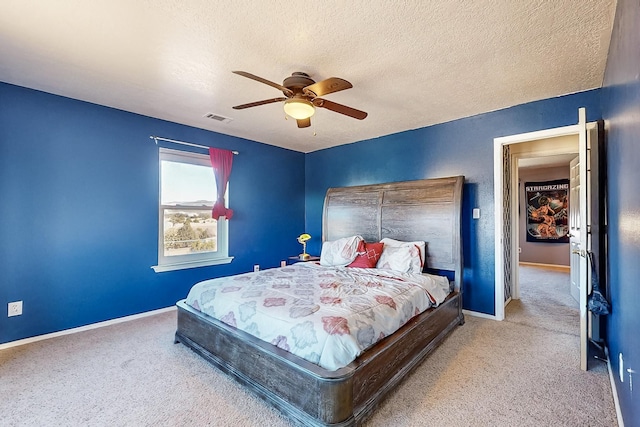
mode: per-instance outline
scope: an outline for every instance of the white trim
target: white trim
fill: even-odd
[[[604,348],[607,359],[607,364],[610,382],[611,383],[612,393],[614,401],[614,404],[616,411],[618,426],[620,427],[624,427],[624,422],[620,406],[616,384],[610,361],[609,352],[608,347],[605,346]]]
[[[184,269],[200,267],[216,265],[225,264],[231,263],[234,257],[223,257],[225,258],[208,259],[197,261],[170,264],[156,265],[151,267],[156,273],[170,271],[180,270]]]
[[[32,337],[1,344],[0,345],[0,350],[6,349],[32,343],[39,341],[62,336],[90,330],[112,325],[142,318],[177,310],[176,306],[173,306],[164,308],[128,316],[91,324],[79,327],[42,335]]]
[[[494,256],[495,272],[494,295],[495,318],[500,321],[504,319],[504,260],[503,256],[504,246],[502,235],[503,215],[503,178],[504,172],[503,157],[503,147],[506,143],[500,142],[498,138],[494,138],[494,199],[495,215],[494,219],[495,235],[495,251]]]
[[[464,315],[468,315],[476,317],[488,319],[493,320],[499,320],[494,316],[489,314],[463,309],[462,311]]]
[[[512,144],[551,138],[578,134],[579,130],[579,124],[567,126],[519,134],[494,138],[494,143],[499,143],[499,145],[508,145]]]

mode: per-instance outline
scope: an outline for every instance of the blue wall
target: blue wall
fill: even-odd
[[[601,119],[600,90],[593,90],[572,95],[530,103],[455,121],[310,153],[306,161],[306,230],[313,236],[321,236],[322,205],[327,188],[458,175],[464,175],[466,179],[463,204],[464,274],[464,309],[495,315],[494,276],[494,246],[493,139],[497,137],[575,124],[578,120],[577,111],[579,107],[586,107],[589,122]],[[320,253],[319,239],[309,243],[310,253]],[[471,220],[471,210],[476,207],[481,208],[481,219]],[[376,120],[375,115],[366,120]]]
[[[640,69],[640,7],[637,0],[618,0],[602,95],[607,143],[609,251],[609,284],[612,312],[607,318],[607,334],[610,357],[621,409],[625,425],[636,426],[640,424],[640,326],[640,193],[637,186],[640,181],[640,78],[638,73]],[[620,382],[618,355],[623,353],[625,376],[624,383]],[[632,380],[636,384],[635,397],[632,393],[627,367],[636,370]]]
[[[577,123],[577,108],[587,106],[589,121],[605,118],[607,134],[609,245],[609,281],[612,312],[607,318],[607,334],[613,372],[618,373],[618,353],[623,352],[626,367],[640,371],[640,285],[640,197],[635,178],[640,178],[640,13],[636,0],[619,0],[603,89],[535,102],[447,123],[311,153],[304,154],[6,84],[0,85],[0,311],[11,301],[24,300],[24,315],[10,318],[0,313],[0,343],[26,338],[173,305],[198,280],[249,271],[255,262],[269,268],[300,249],[294,237],[305,230],[314,236],[307,250],[319,254],[323,198],[328,187],[439,177],[461,174],[466,176],[463,215],[465,270],[465,309],[494,314],[493,138]],[[241,151],[234,160],[230,200],[236,215],[230,223],[230,254],[235,257],[232,264],[157,274],[149,268],[157,262],[158,155],[156,146],[148,139],[151,134]],[[625,423],[640,426],[640,405],[630,392],[628,376],[623,384],[614,374]],[[471,208],[481,208],[481,219],[471,220]]]
[[[170,306],[185,296],[192,285],[202,279],[249,271],[255,263],[271,268],[300,249],[295,237],[304,231],[304,154],[267,145],[6,84],[0,83],[0,281],[0,343],[16,340]],[[236,213],[229,225],[229,254],[235,258],[231,264],[156,274],[149,266],[157,264],[158,202],[158,150],[149,135],[155,135],[240,151],[234,162],[230,186],[230,204]],[[6,318],[7,302],[24,300],[24,315]]]

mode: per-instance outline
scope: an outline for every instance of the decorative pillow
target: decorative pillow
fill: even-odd
[[[371,268],[375,268],[378,262],[383,251],[384,245],[383,243],[366,243],[363,239],[359,244],[357,252],[358,253],[355,259],[348,267]]]
[[[421,271],[419,260],[419,248],[415,245],[410,246],[408,245],[395,247],[385,245],[383,252],[377,264],[377,268],[384,269],[389,269],[405,273],[420,273]]]
[[[324,266],[331,266],[340,267],[349,265],[355,259],[358,254],[358,249],[359,243],[364,239],[360,236],[353,236],[331,241],[324,242],[322,246],[320,264]]]
[[[412,267],[410,272],[415,273],[422,273],[425,263],[426,242],[422,241],[418,241],[406,242],[388,238],[384,238],[380,241],[385,244],[385,251],[387,247],[417,247],[419,250],[417,259],[413,260]]]

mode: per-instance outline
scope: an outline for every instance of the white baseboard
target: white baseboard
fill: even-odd
[[[558,270],[563,271],[570,272],[570,266],[565,265],[547,264],[542,263],[524,262],[520,261],[519,265],[525,266],[529,266],[545,268]]]
[[[0,350],[23,345],[39,341],[89,330],[95,329],[115,324],[121,323],[146,317],[176,310],[176,306],[172,306],[170,307],[118,318],[79,327],[42,335],[14,341],[2,344],[0,344]]]
[[[618,427],[624,427],[624,422],[622,416],[621,410],[618,397],[617,388],[611,366],[610,359],[609,351],[606,345],[604,348],[607,359],[607,364],[608,370],[612,391],[618,424]]]
[[[484,313],[467,310],[463,309],[462,311],[464,315],[468,315],[476,317],[484,318],[493,320],[497,320],[495,316],[496,315],[492,315]]]

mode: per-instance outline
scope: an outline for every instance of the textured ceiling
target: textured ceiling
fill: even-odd
[[[52,1],[2,0],[0,7],[0,81],[23,86],[303,152],[307,152],[445,122],[540,99],[601,87],[615,8],[615,0],[360,1],[294,1],[70,0]],[[280,103],[233,111],[232,106],[282,96],[277,89],[231,73],[234,69],[246,71],[278,83],[295,71],[304,71],[317,81],[338,76],[351,82],[354,88],[324,96],[329,99],[370,113],[362,122],[325,109],[317,109],[310,128],[298,129],[294,120],[286,120]],[[228,124],[202,117],[209,112],[234,119]]]

